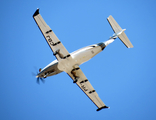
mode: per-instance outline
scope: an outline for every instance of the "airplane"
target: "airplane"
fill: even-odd
[[[65,72],[70,76],[73,81],[73,83],[77,84],[80,89],[84,92],[97,107],[98,108],[97,111],[101,111],[99,110],[110,107],[106,106],[100,98],[95,90],[90,83],[87,78],[82,71],[79,66],[83,63],[89,60],[96,55],[102,51],[111,43],[117,38],[119,38],[127,48],[132,48],[133,46],[131,42],[129,40],[124,31],[127,29],[122,29],[111,15],[107,18],[108,21],[114,32],[113,36],[110,37],[107,41],[98,43],[99,44],[94,44],[80,49],[71,53],[68,52],[61,42],[57,37],[52,30],[46,23],[42,17],[39,12],[39,9],[37,9],[33,15],[33,17],[35,21],[43,35],[48,44],[52,51],[54,56],[56,57],[56,60],[53,61],[44,68],[42,69],[43,70],[39,69],[39,72],[36,77],[38,83],[40,79],[41,80],[44,81],[43,79],[47,77],[55,75],[60,73],[64,71]]]

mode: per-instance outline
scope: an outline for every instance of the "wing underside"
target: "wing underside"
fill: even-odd
[[[88,80],[82,71],[79,67],[76,68],[71,71],[72,72],[67,73],[73,80],[74,82],[76,79],[76,83],[79,87],[90,99],[98,108],[97,111],[98,111],[104,108],[108,108],[102,101],[99,97],[97,93]]]
[[[61,67],[62,63],[66,62],[67,63],[72,64],[73,60],[71,56],[64,46],[51,29],[46,23],[43,19],[41,15],[39,13],[39,9],[37,9],[33,16],[34,19],[36,23],[41,31],[47,42],[53,52],[53,53],[59,62]],[[70,76],[79,87],[90,99],[98,108],[97,111],[98,111],[104,108],[108,108],[102,101],[99,97],[97,93],[92,86],[84,74],[78,66],[76,68],[72,66],[71,66],[66,70],[61,69],[64,71]],[[65,58],[65,62],[64,60]]]
[[[34,19],[39,28],[47,42],[53,52],[53,56],[54,54],[55,56],[58,60],[63,59],[69,58],[68,59],[71,57],[69,53],[58,38],[57,37],[52,30],[46,23],[42,17],[39,13],[39,9],[37,9],[33,16]]]

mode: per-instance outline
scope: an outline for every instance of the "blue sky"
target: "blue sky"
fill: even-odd
[[[156,51],[155,47],[156,43],[155,37],[156,19],[155,9],[156,1],[152,0],[145,1],[127,0],[101,0],[97,1],[93,0],[81,0],[77,1],[73,0],[59,1],[49,0],[40,1],[34,0],[17,1],[6,0],[0,2],[0,27],[0,51],[1,59],[0,64],[1,68],[0,71],[1,75],[0,84],[0,119],[3,120],[52,120],[72,119],[77,120],[81,119],[92,120],[139,120],[155,120],[156,118],[155,110],[156,106],[156,54],[155,56]],[[127,49],[118,38],[102,52],[89,61],[80,66],[90,82],[97,92],[99,96],[107,106],[110,106],[110,109],[106,109],[96,112],[96,107],[72,81],[66,73],[62,73],[58,75],[47,78],[45,84],[37,85],[35,76],[32,76],[32,72],[36,73],[38,69],[44,67],[55,59],[52,52],[46,42],[33,19],[32,16],[36,9],[36,8],[40,8],[40,12],[45,21],[51,28],[67,49],[70,52],[89,45],[107,40],[113,33],[111,28],[106,19],[110,15],[112,15],[122,28],[127,28],[125,32],[134,46],[132,49]]]

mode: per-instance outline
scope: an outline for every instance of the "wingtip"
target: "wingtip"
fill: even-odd
[[[39,8],[37,8],[37,9],[33,15],[33,17],[37,16],[39,13]]]
[[[110,19],[111,16],[112,18],[112,15],[110,15],[106,18],[109,19]]]
[[[105,106],[102,107],[97,109],[96,111],[99,111],[103,109],[108,108],[109,109],[111,107]]]

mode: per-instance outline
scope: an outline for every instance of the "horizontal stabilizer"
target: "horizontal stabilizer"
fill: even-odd
[[[123,32],[118,36],[119,38],[124,44],[127,48],[133,48],[133,45],[132,44],[125,33],[126,32]]]
[[[122,31],[122,29],[111,15],[107,18],[107,19],[112,28],[115,34],[116,33],[120,33],[118,32]]]
[[[126,35],[124,31],[126,30],[124,29],[122,29],[111,15],[107,18],[107,19],[112,28],[115,33],[115,36],[112,37],[119,37],[119,38],[127,48],[131,48],[134,46],[132,44]]]

